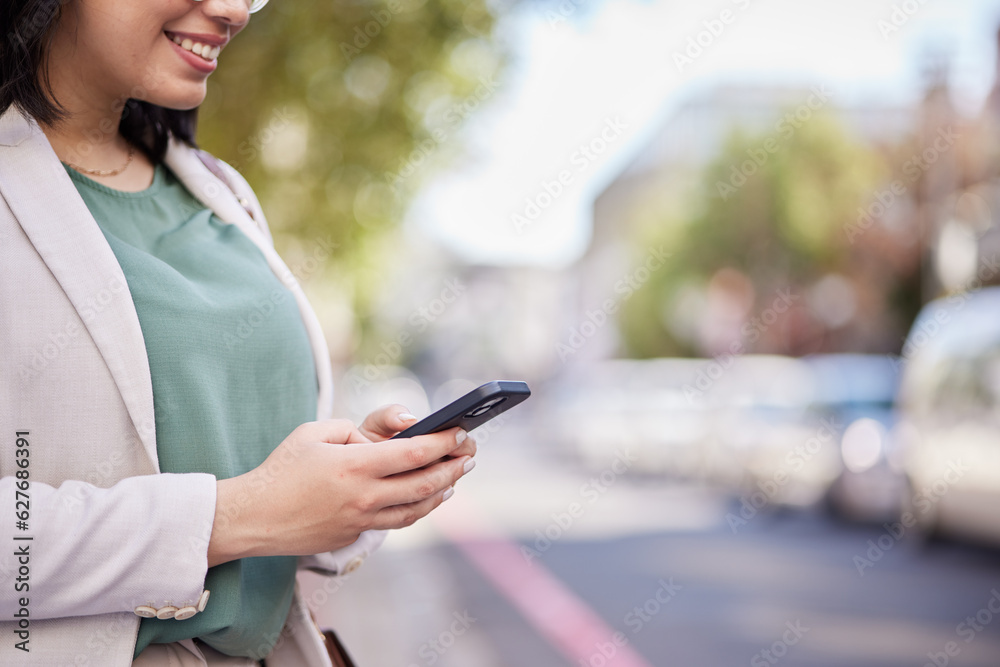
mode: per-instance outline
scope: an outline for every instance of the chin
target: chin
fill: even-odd
[[[196,94],[192,94],[169,96],[159,96],[155,99],[147,100],[152,103],[165,108],[180,111],[194,109],[201,105],[205,98],[205,91],[203,90]]]
[[[203,98],[195,102],[188,103],[169,106],[167,108],[180,111],[184,111],[194,109],[200,106],[203,100]]]

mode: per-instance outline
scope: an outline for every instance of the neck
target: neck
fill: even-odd
[[[49,56],[48,72],[52,95],[66,113],[64,119],[51,125],[40,126],[61,160],[93,169],[108,169],[120,166],[128,152],[128,146],[118,129],[127,97],[116,98],[113,93],[101,86],[99,81],[88,81],[87,68],[80,68],[74,60],[76,54],[67,50],[60,44],[54,44]]]
[[[93,91],[81,90],[72,82],[59,82],[52,80],[52,91],[66,113],[65,119],[51,125],[39,124],[59,159],[84,173],[90,178],[113,188],[124,191],[139,191],[149,187],[153,180],[154,166],[140,151],[136,151],[133,159],[129,158],[130,147],[118,129],[126,98],[117,99],[98,95]]]
[[[94,169],[112,168],[121,164],[122,158],[128,151],[128,146],[118,129],[122,113],[121,106],[124,101],[114,108],[109,104],[104,112],[98,107],[76,105],[64,96],[58,98],[68,113],[64,119],[52,125],[40,125],[56,153],[61,160]]]

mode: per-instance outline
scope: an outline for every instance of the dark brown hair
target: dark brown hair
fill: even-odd
[[[46,61],[52,35],[60,17],[62,5],[73,0],[2,0],[0,6],[0,109],[2,115],[13,105],[26,117],[48,125],[53,125],[65,120],[69,114],[54,97],[47,75]],[[155,163],[162,162],[171,135],[195,147],[197,109],[187,110],[169,109],[135,99],[129,99],[124,102],[119,128],[120,133],[131,143],[141,150]]]

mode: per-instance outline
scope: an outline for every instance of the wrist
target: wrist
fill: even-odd
[[[265,527],[263,514],[254,510],[254,497],[249,491],[246,475],[216,481],[217,495],[213,527],[208,550],[208,566],[210,567],[241,558],[253,556],[267,555],[266,545],[263,538],[270,532]]]

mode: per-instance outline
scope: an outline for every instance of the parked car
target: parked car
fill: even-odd
[[[877,522],[892,519],[899,515],[905,495],[906,481],[899,449],[901,427],[898,423],[895,401],[900,377],[899,359],[893,356],[860,354],[829,354],[808,357],[804,360],[813,371],[817,386],[814,409],[821,411],[838,427],[836,446],[840,459],[841,470],[832,482],[826,496],[828,507],[838,516],[846,519]]]
[[[772,355],[748,355],[714,359],[608,360],[565,375],[549,395],[553,405],[545,410],[560,427],[560,432],[552,434],[564,443],[564,448],[593,469],[605,465],[616,446],[627,446],[637,459],[632,471],[707,482],[742,494],[768,488],[767,503],[805,506],[819,500],[841,468],[833,433],[825,433],[819,415],[810,409],[814,387],[810,370],[798,359]]]
[[[900,396],[903,418],[914,434],[905,445],[903,462],[910,484],[904,524],[907,518],[925,533],[942,533],[1000,544],[1000,434],[1000,288],[989,288],[955,295],[932,302],[923,309],[912,328],[903,351],[903,373]]]
[[[719,437],[727,454],[723,460],[728,468],[727,478],[740,480],[734,491],[755,505],[805,507],[819,502],[840,469],[834,428],[823,421],[826,415],[815,408],[817,386],[813,372],[802,359],[773,355],[746,355],[736,360],[729,372],[720,381],[714,398]]]
[[[551,434],[552,440],[561,442],[563,451],[579,459],[589,468],[597,470],[607,466],[617,448],[626,447],[637,459],[632,466],[632,472],[662,474],[683,478],[703,477],[706,455],[705,442],[710,439],[711,416],[704,405],[691,401],[685,396],[683,387],[693,381],[700,366],[696,360],[677,359],[630,360],[606,360],[574,371],[560,379],[549,391],[543,411],[550,416],[550,423],[559,426]]]

